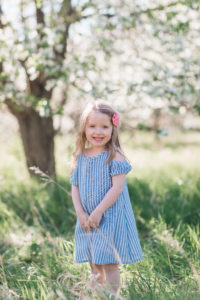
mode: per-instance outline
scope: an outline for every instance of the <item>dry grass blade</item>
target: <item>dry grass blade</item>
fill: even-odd
[[[51,183],[55,184],[56,185],[61,189],[68,195],[71,197],[71,192],[70,192],[65,188],[64,188],[50,176],[39,169],[38,167],[32,166],[33,167],[28,168],[32,171],[37,175],[38,175],[42,178],[40,179],[46,182],[46,184]]]

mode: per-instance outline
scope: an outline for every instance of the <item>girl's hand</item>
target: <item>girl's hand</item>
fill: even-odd
[[[89,216],[86,212],[84,212],[79,215],[78,216],[79,222],[81,226],[84,230],[91,230],[93,229],[89,226],[88,222]]]
[[[97,209],[95,209],[91,214],[88,219],[88,225],[92,228],[100,227],[99,226],[99,224],[102,217],[102,213]]]

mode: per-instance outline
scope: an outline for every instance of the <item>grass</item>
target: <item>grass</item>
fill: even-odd
[[[127,180],[132,204],[136,220],[144,256],[142,261],[135,264],[120,266],[121,282],[121,299],[148,300],[172,299],[183,300],[200,299],[200,293],[200,198],[200,178],[198,168],[200,161],[199,153],[200,147],[200,133],[187,133],[166,137],[159,142],[155,142],[152,134],[143,132],[132,136],[127,133],[122,136],[122,144],[126,146],[125,151],[133,166],[133,171],[127,176]],[[70,143],[66,141],[66,137],[57,137],[56,144],[57,171],[58,177],[55,184],[42,181],[38,182],[29,178],[26,168],[20,139],[16,136],[1,146],[0,211],[0,299],[93,299],[109,299],[106,291],[93,292],[89,282],[90,270],[88,264],[74,264],[74,244],[73,237],[76,219],[71,200],[70,193],[69,174],[69,162],[72,149],[73,138],[69,137]]]

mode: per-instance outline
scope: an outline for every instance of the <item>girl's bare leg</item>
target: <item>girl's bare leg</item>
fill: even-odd
[[[107,288],[113,293],[117,296],[119,292],[120,284],[120,275],[118,267],[118,264],[107,264],[103,266],[106,274],[106,283],[105,283]]]
[[[91,281],[92,287],[95,287],[99,282],[102,286],[103,285],[105,281],[105,277],[104,266],[102,265],[96,265],[90,262],[89,261],[91,269],[91,274],[92,276]]]

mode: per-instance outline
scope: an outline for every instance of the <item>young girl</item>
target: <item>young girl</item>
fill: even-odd
[[[96,101],[88,105],[83,112],[80,121],[80,126],[77,138],[76,147],[74,154],[74,168],[69,180],[72,185],[72,198],[77,217],[77,221],[75,231],[75,261],[78,263],[89,262],[91,267],[91,272],[100,284],[106,283],[106,287],[115,294],[119,293],[120,279],[118,264],[130,264],[138,261],[142,259],[142,253],[133,212],[130,200],[125,176],[132,168],[125,158],[120,146],[118,135],[119,114],[113,110],[111,106],[104,102],[100,101]]]

